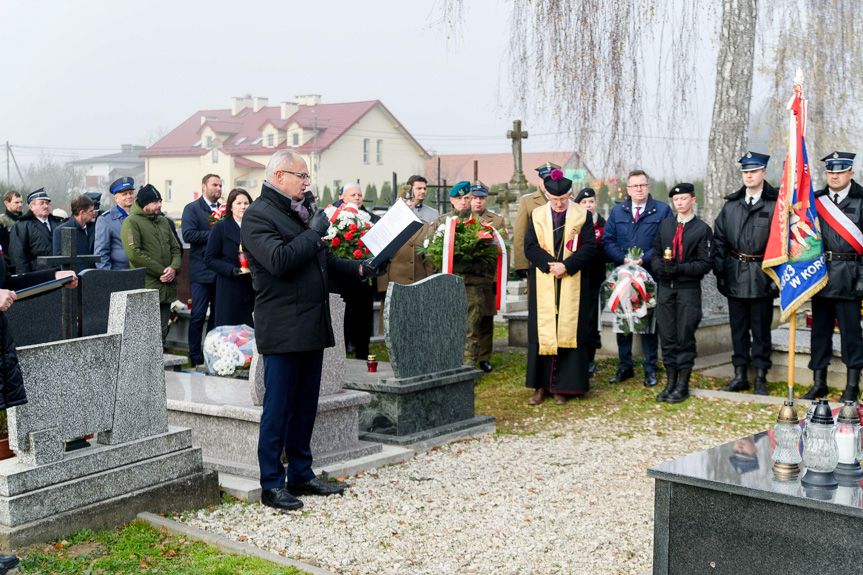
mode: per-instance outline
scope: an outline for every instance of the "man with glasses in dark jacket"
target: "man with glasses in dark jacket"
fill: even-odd
[[[261,193],[243,215],[242,241],[256,287],[255,314],[257,347],[263,358],[266,390],[260,424],[258,456],[261,475],[262,503],[279,510],[298,509],[304,505],[295,495],[334,495],[344,491],[316,478],[312,469],[311,438],[316,416],[324,349],[335,345],[329,305],[328,274],[360,280],[385,274],[386,266],[373,267],[368,259],[361,263],[334,257],[321,239],[327,232],[329,221],[323,209],[318,211],[306,189],[310,184],[307,165],[301,156],[287,149],[276,152],[269,161]],[[287,477],[281,458],[283,450],[288,462]]]

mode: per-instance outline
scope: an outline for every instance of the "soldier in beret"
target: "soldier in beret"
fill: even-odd
[[[729,315],[733,346],[732,361],[736,375],[722,391],[744,391],[749,389],[748,368],[750,363],[755,364],[756,372],[754,394],[767,395],[766,376],[772,365],[771,325],[773,314],[773,301],[778,292],[775,284],[762,270],[763,255],[766,248],[778,192],[765,178],[769,156],[750,151],[740,159],[743,186],[725,198],[726,202],[714,223],[714,270],[719,291],[728,299]]]
[[[833,351],[832,338],[835,323],[838,323],[841,341],[841,359],[847,369],[846,386],[840,401],[858,401],[861,370],[863,366],[863,332],[860,319],[861,301],[863,297],[863,187],[853,179],[854,153],[837,151],[824,157],[827,186],[815,193],[818,209],[828,280],[826,286],[812,297],[813,323],[812,327],[810,368],[814,375],[814,384],[803,399],[824,398],[828,391],[826,377]]]
[[[697,354],[695,332],[702,318],[701,285],[702,278],[711,270],[713,264],[710,255],[712,231],[693,211],[696,200],[694,185],[681,182],[670,190],[669,194],[678,216],[665,219],[660,224],[653,245],[653,265],[654,277],[657,283],[657,306],[656,313],[657,329],[662,347],[662,355],[667,377],[666,387],[656,398],[659,402],[680,403],[689,397],[689,379]]]

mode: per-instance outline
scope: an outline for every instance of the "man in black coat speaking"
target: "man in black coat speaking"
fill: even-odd
[[[258,456],[261,475],[262,504],[281,510],[299,509],[304,504],[293,496],[305,494],[328,495],[343,493],[341,488],[331,486],[317,479],[312,471],[311,436],[316,416],[324,349],[335,345],[329,306],[328,277],[331,272],[341,279],[353,278],[357,280],[382,275],[386,266],[372,267],[368,259],[362,263],[334,257],[321,239],[327,232],[329,222],[323,210],[318,211],[310,193],[304,192],[310,183],[307,165],[301,156],[289,150],[279,150],[269,161],[261,194],[245,212],[242,227],[242,240],[256,288],[255,311],[256,343],[264,363],[265,392],[261,417]],[[287,477],[280,457],[284,449],[288,464]]]

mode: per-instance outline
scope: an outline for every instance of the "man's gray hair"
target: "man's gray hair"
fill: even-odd
[[[276,152],[269,160],[266,170],[266,180],[272,183],[274,179],[276,172],[292,164],[298,159],[303,159],[300,155],[288,149],[284,149]]]
[[[343,185],[339,195],[343,195],[342,194],[349,189],[354,188],[358,189],[362,194],[362,190],[363,191],[358,182],[350,182]]]

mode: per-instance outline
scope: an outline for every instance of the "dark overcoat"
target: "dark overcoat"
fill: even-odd
[[[61,219],[52,215],[47,216],[51,227],[51,231],[41,222],[36,218],[32,211],[28,212],[17,220],[11,231],[10,245],[11,255],[17,273],[24,273],[42,269],[36,263],[36,258],[40,256],[51,256],[53,251],[53,230],[62,223]]]
[[[209,238],[205,258],[206,265],[216,273],[215,314],[215,326],[245,324],[253,327],[254,291],[250,274],[238,275],[234,271],[239,269],[238,257],[241,240],[241,229],[233,217],[227,216],[214,225]]]
[[[827,261],[828,284],[816,295],[820,297],[849,301],[860,300],[854,294],[854,289],[858,278],[863,277],[863,261],[841,260],[832,259]],[[863,186],[852,180],[848,195],[839,205],[840,210],[856,225],[858,229],[863,230]],[[825,252],[835,252],[843,254],[856,254],[855,249],[823,218],[819,218],[823,242],[823,248]],[[816,197],[827,196],[830,188],[825,188],[814,193]]]
[[[52,252],[54,256],[58,256],[62,255],[62,228],[72,228],[75,232],[78,255],[90,255],[94,254],[95,237],[95,222],[88,225],[85,231],[73,216],[53,230],[53,241]],[[85,269],[92,269],[97,266],[94,264],[82,264],[75,267],[76,274]]]
[[[210,217],[213,211],[203,196],[185,206],[181,221],[182,238],[189,246],[189,278],[192,283],[213,283],[216,278],[215,271],[207,266],[205,262],[205,254],[212,227]]]
[[[750,299],[763,298],[772,295],[774,282],[762,271],[762,261],[741,261],[733,252],[738,254],[762,256],[765,252],[778,193],[777,189],[765,181],[760,200],[750,207],[746,202],[746,188],[744,187],[725,197],[726,201],[714,223],[713,238],[713,262],[719,290],[724,296],[742,299]]]

